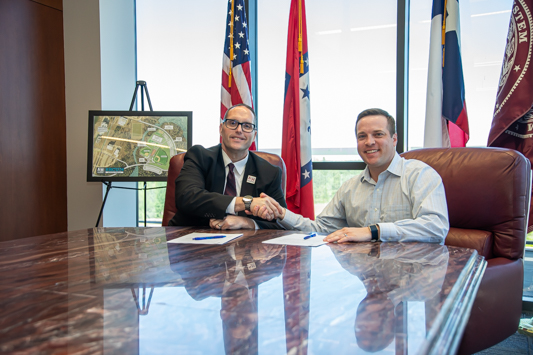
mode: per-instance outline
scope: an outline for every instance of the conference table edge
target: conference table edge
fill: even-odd
[[[421,349],[420,354],[456,354],[466,326],[470,316],[471,310],[487,265],[487,262],[483,256],[478,255],[477,251],[474,251],[463,269],[445,302],[439,315],[435,321],[429,332],[425,346]]]

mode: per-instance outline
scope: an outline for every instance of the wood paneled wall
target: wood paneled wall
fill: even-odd
[[[66,132],[63,27],[63,15],[58,1],[0,0],[0,241],[65,231],[67,227]]]

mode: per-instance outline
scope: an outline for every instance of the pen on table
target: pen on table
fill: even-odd
[[[314,237],[318,234],[316,233],[312,233],[304,237],[304,240]]]
[[[212,236],[198,237],[194,237],[193,240],[203,240],[214,239],[225,238],[225,236],[223,235],[215,235],[217,236]]]

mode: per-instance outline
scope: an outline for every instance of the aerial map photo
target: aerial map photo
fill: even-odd
[[[166,177],[171,157],[187,150],[187,116],[94,116],[93,131],[92,178],[107,177],[136,178],[157,177]]]

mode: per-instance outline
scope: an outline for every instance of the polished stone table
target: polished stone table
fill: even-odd
[[[329,244],[314,248],[262,244],[261,241],[292,232],[274,231],[245,231],[243,237],[223,246],[179,244],[167,244],[167,241],[192,232],[193,228],[99,228],[35,237],[0,243],[0,353],[81,354],[101,353],[116,354],[330,354],[376,353],[399,354],[453,353],[459,342],[486,263],[474,250],[429,244],[369,243]]]

